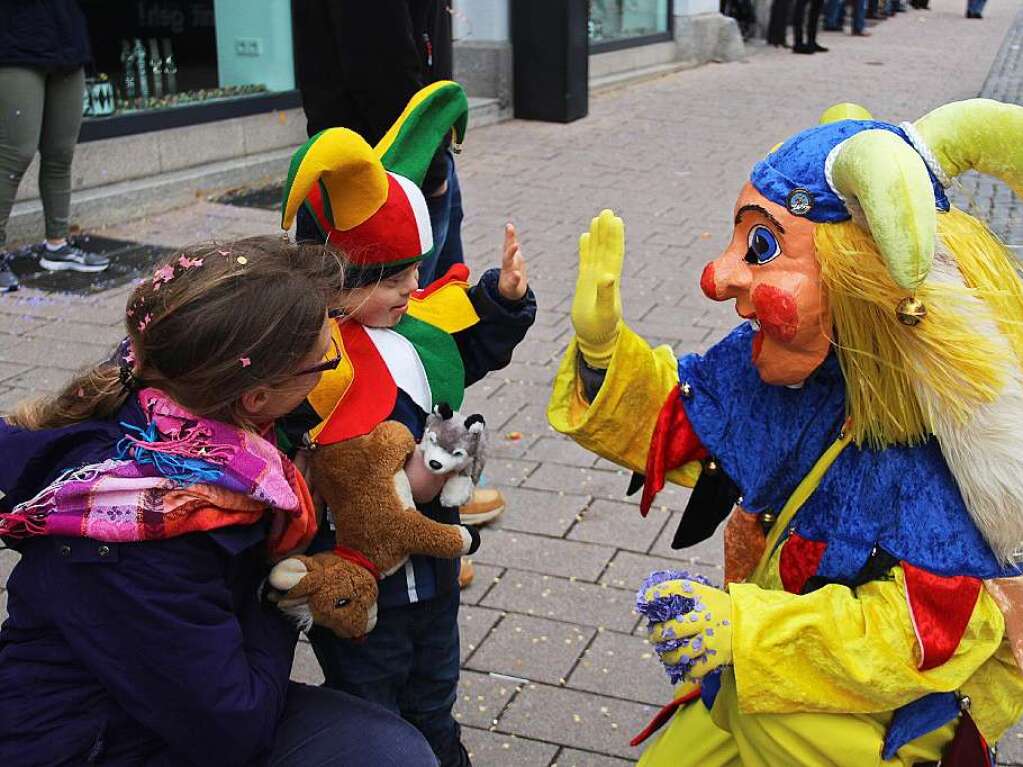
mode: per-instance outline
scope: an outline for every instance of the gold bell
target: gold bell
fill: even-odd
[[[925,304],[914,297],[908,297],[901,300],[896,309],[896,313],[898,318],[901,323],[907,326],[917,326],[927,315]]]

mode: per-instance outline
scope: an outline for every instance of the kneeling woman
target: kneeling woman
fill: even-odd
[[[273,560],[305,546],[316,530],[315,515],[302,477],[273,444],[273,420],[301,402],[338,356],[330,347],[324,289],[336,288],[340,268],[321,248],[297,247],[277,238],[256,238],[179,253],[136,288],[125,311],[128,336],[115,358],[78,375],[55,397],[22,405],[0,425],[0,535],[22,555],[9,580],[9,617],[0,632],[0,763],[7,765],[110,764],[309,765],[435,765],[432,751],[416,730],[382,708],[337,692],[289,682],[297,632],[278,612],[260,601],[260,584]]]

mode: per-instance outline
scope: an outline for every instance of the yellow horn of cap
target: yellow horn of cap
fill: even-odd
[[[285,186],[282,214],[282,228],[289,229],[298,210],[315,184],[321,183],[324,199],[324,212],[330,218],[334,228],[345,231],[365,221],[384,205],[387,199],[389,186],[386,172],[377,155],[365,140],[355,132],[342,128],[332,128],[320,132],[308,140],[293,156]]]
[[[1023,196],[1023,107],[986,99],[973,99],[947,104],[934,110],[915,122],[913,126],[949,180],[970,169],[999,178],[1013,188],[1017,195]]]
[[[858,133],[839,145],[831,171],[831,184],[847,201],[854,199],[863,211],[869,230],[883,257],[889,272],[900,287],[912,291],[926,278],[933,260],[936,234],[936,217],[934,192],[926,166],[918,153],[896,134],[885,130],[867,130]]]
[[[820,117],[819,124],[822,125],[849,119],[856,120],[870,120],[874,118],[867,109],[860,105],[849,102],[844,102],[832,106],[825,110]]]

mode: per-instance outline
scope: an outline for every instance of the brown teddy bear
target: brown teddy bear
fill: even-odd
[[[451,558],[474,552],[479,546],[478,532],[466,526],[443,524],[426,517],[416,509],[404,467],[416,444],[409,430],[398,422],[386,421],[376,426],[369,434],[316,448],[311,458],[312,483],[323,496],[334,519],[337,548],[309,556],[295,556],[278,563],[270,573],[269,584],[278,591],[269,597],[305,631],[314,624],[322,625],[344,639],[366,635],[376,625],[378,580],[400,569],[412,554]]]

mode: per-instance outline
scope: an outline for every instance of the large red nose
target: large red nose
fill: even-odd
[[[715,267],[714,262],[708,262],[702,273],[700,281],[700,286],[704,294],[709,298],[716,301],[721,299],[718,295],[715,280]]]

